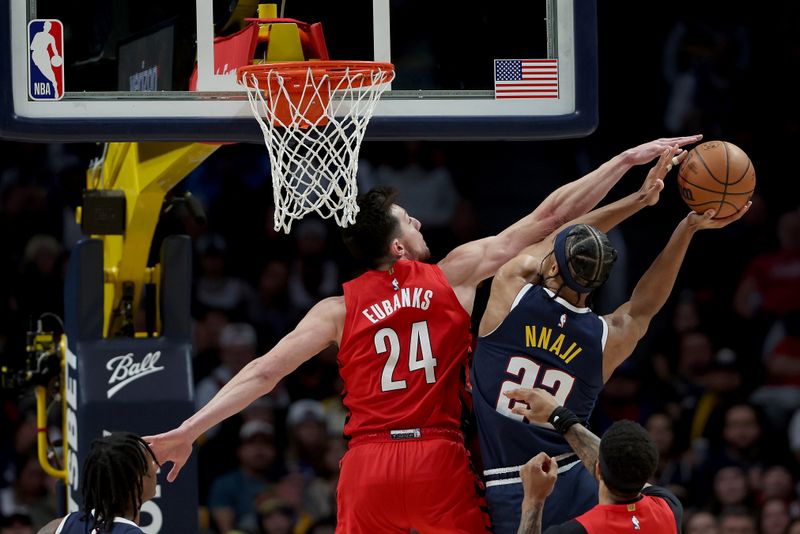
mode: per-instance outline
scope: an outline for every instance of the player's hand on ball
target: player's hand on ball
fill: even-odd
[[[558,466],[556,460],[550,457],[545,452],[540,452],[520,468],[520,472],[524,490],[524,498],[531,502],[542,503],[552,492],[557,479]]]
[[[512,409],[513,413],[523,416],[532,422],[544,424],[547,423],[550,416],[559,405],[556,399],[551,394],[544,390],[539,388],[518,388],[503,393],[505,396],[517,402]]]
[[[146,436],[142,439],[148,443],[156,457],[157,461],[162,465],[167,462],[172,462],[173,465],[167,477],[168,482],[174,482],[183,466],[184,466],[192,452],[192,440],[186,437],[180,428],[168,432],[152,436]]]
[[[742,218],[748,210],[752,204],[752,201],[748,201],[744,206],[735,213],[727,217],[715,220],[716,210],[710,209],[701,214],[690,212],[686,219],[690,230],[695,231],[705,229],[717,229],[722,228]]]
[[[647,163],[660,156],[664,150],[677,145],[679,148],[699,141],[703,138],[701,134],[696,135],[670,138],[661,138],[638,146],[628,150],[623,153],[625,160],[632,165],[642,165]]]
[[[675,166],[679,165],[686,157],[688,153],[677,145],[674,145],[663,150],[656,164],[650,170],[640,190],[641,199],[646,205],[651,206],[657,203],[660,197],[660,194],[664,187],[664,178],[671,170]]]

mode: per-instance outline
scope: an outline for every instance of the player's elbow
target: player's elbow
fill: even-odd
[[[279,370],[276,367],[276,358],[270,357],[270,352],[251,361],[242,372],[248,372],[248,378],[256,381],[259,389],[263,389],[266,392],[271,391],[282,377]]]

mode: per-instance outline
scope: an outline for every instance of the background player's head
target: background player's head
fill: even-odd
[[[115,517],[123,517],[127,514],[137,515],[142,503],[154,497],[156,492],[156,476],[158,465],[155,456],[148,445],[138,436],[125,432],[117,432],[93,441],[89,452],[84,463],[81,485],[84,502],[84,508],[87,512],[94,510],[94,527],[104,530],[110,530]]]
[[[344,242],[356,260],[368,267],[375,268],[399,259],[426,260],[430,254],[424,239],[420,232],[421,224],[401,207],[394,203],[398,193],[393,188],[374,188],[358,198],[359,212],[353,225],[342,230]]]
[[[600,443],[596,473],[602,484],[617,498],[624,499],[632,498],[639,494],[657,467],[659,456],[656,446],[649,434],[640,424],[627,420],[622,420],[614,423],[604,434]]]
[[[564,229],[555,236],[553,253],[543,261],[542,272],[544,279],[555,279],[559,285],[558,291],[566,287],[580,294],[589,293],[603,285],[610,275],[613,265],[617,258],[617,252],[605,233],[589,225],[583,224],[575,224]]]

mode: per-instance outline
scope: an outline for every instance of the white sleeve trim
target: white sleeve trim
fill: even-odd
[[[55,531],[55,534],[60,534],[65,525],[66,521],[70,514],[67,514],[62,520]]]
[[[601,347],[604,352],[604,350],[606,345],[608,334],[608,326],[605,320],[602,316],[598,316],[602,324],[603,332],[602,330]]]
[[[492,334],[500,327],[511,312],[519,303],[524,296],[530,289],[534,285],[529,283],[520,289],[511,306],[505,317],[500,322],[496,327],[489,332],[482,336],[477,336],[480,338],[484,338]]]
[[[520,290],[514,300],[509,311],[513,310],[519,303],[524,296],[533,286],[533,284],[529,283],[522,288]]]

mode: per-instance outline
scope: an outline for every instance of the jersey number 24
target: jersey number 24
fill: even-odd
[[[411,324],[411,334],[408,349],[408,371],[424,370],[427,384],[431,384],[436,382],[435,371],[437,361],[432,352],[428,327],[426,320]],[[386,327],[379,330],[374,337],[374,344],[378,355],[389,353],[388,357],[382,371],[381,382],[381,389],[385,392],[404,389],[408,386],[405,380],[394,380],[393,375],[401,354],[401,344],[398,334],[391,328]]]

